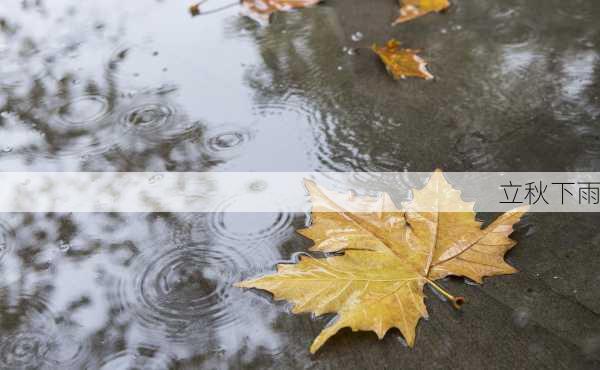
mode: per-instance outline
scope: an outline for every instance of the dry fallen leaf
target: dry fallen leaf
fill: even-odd
[[[274,12],[281,11],[290,11],[294,9],[309,7],[317,4],[323,0],[241,0],[241,4],[247,9],[250,15],[260,21],[268,21],[270,17]]]
[[[390,39],[385,46],[380,47],[375,44],[372,46],[372,50],[378,55],[386,66],[387,69],[396,80],[408,77],[419,77],[425,79],[433,79],[433,75],[426,69],[427,63],[416,54],[421,50],[407,49],[399,48],[400,44],[396,39]]]
[[[268,22],[272,14],[278,11],[290,11],[294,9],[309,7],[317,4],[324,0],[240,0],[240,4],[247,10],[248,16],[253,18],[262,23]],[[217,8],[204,11],[200,7],[209,1],[207,0],[203,0],[190,6],[189,10],[192,16],[204,15],[218,12],[236,5],[236,3],[225,5]]]
[[[433,281],[449,275],[464,276],[480,283],[485,276],[515,273],[516,270],[505,262],[503,256],[516,243],[509,238],[515,224],[527,210],[523,207],[506,213],[483,230],[475,219],[473,204],[462,201],[459,191],[451,187],[440,171],[436,171],[422,190],[413,190],[413,200],[402,205],[404,210],[398,209],[386,193],[381,197],[363,197],[326,190],[311,181],[305,181],[313,205],[312,226],[298,232],[314,241],[313,251],[344,253],[324,258],[301,256],[297,264],[277,264],[277,273],[238,283],[237,287],[262,289],[272,292],[275,300],[287,300],[293,303],[293,313],[313,313],[317,315],[337,313],[336,319],[319,334],[310,347],[313,354],[332,336],[345,326],[354,330],[374,331],[381,340],[389,328],[395,327],[399,329],[410,347],[414,345],[417,324],[420,318],[428,315],[424,302],[423,285],[429,284],[459,307],[464,299],[449,294]]]
[[[393,23],[394,25],[400,23],[405,22],[432,12],[439,12],[443,11],[448,8],[450,4],[448,0],[400,0],[400,15]]]

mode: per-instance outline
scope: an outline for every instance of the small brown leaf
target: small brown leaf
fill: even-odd
[[[450,4],[448,0],[400,0],[400,16],[394,21],[393,25],[411,20],[422,16],[432,12],[440,12],[448,8]]]
[[[416,55],[420,50],[398,48],[400,44],[396,39],[392,39],[387,42],[386,46],[380,47],[375,44],[372,46],[372,50],[378,55],[386,66],[387,69],[396,80],[408,77],[419,77],[428,80],[434,77],[426,68],[427,64],[422,58]]]

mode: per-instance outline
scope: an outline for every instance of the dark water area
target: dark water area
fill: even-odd
[[[275,14],[270,25],[262,26],[232,8],[214,15],[191,18],[187,1],[149,1],[1,0],[0,5],[0,171],[430,171],[438,167],[448,171],[600,171],[600,2],[592,0],[455,0],[450,10],[391,28],[398,9],[397,1],[328,1],[311,9]],[[273,270],[276,263],[305,251],[311,243],[293,232],[310,221],[307,214],[280,213],[132,214],[0,214],[0,369],[180,369],[263,368],[597,368],[600,364],[600,217],[596,214],[533,214],[520,224],[514,237],[520,244],[507,255],[520,274],[490,279],[481,287],[453,279],[443,282],[451,292],[466,296],[469,302],[459,313],[427,291],[430,320],[419,323],[415,349],[404,348],[399,331],[392,331],[379,343],[373,333],[340,332],[314,357],[307,352],[309,344],[331,317],[292,316],[286,303],[275,302],[266,294],[233,288],[233,282]],[[395,36],[405,47],[420,48],[435,79],[393,81],[369,47]]]

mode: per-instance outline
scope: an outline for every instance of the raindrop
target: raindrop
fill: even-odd
[[[157,142],[176,141],[181,140],[187,137],[196,129],[188,120],[185,116],[179,113],[177,108],[166,101],[159,94],[155,96],[148,96],[144,94],[140,94],[136,99],[140,101],[133,101],[128,109],[121,114],[120,120],[125,128],[131,135],[127,135],[127,139],[132,140],[140,139],[151,142]]]
[[[513,312],[512,319],[513,317],[513,322],[516,326],[520,328],[524,328],[528,323],[531,315],[529,310],[526,308],[518,308]]]
[[[206,138],[203,144],[207,151],[216,156],[229,156],[239,154],[239,151],[243,148],[245,144],[251,140],[252,136],[250,132],[236,127],[225,127],[212,128],[206,135]]]
[[[163,175],[158,174],[156,175],[155,175],[150,178],[149,178],[148,182],[151,184],[157,183],[159,181],[163,179]]]
[[[255,192],[260,192],[265,190],[268,186],[266,182],[262,180],[257,180],[250,183],[248,187],[250,191]]]
[[[351,37],[352,41],[357,42],[361,41],[363,39],[364,35],[360,32],[356,32],[351,35]]]
[[[215,148],[218,150],[224,150],[235,147],[241,144],[244,140],[242,134],[235,132],[228,132],[219,135],[210,139],[211,147]]]
[[[356,54],[356,50],[353,48],[349,48],[351,47],[344,46],[342,49],[343,52],[348,55],[352,55],[351,56]]]
[[[137,107],[126,114],[125,121],[129,124],[138,127],[151,126],[164,124],[172,114],[171,108],[167,106],[156,104],[150,104],[139,107]]]
[[[337,69],[339,71],[343,70],[343,67],[342,66],[338,66]]]
[[[63,252],[67,252],[71,247],[71,246],[68,242],[61,240],[60,240],[58,245],[58,249]]]
[[[464,280],[465,284],[475,286],[479,286],[480,284],[470,279],[466,278],[464,278]]]

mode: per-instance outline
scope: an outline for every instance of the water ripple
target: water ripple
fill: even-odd
[[[240,154],[241,150],[247,142],[251,141],[253,134],[248,130],[243,128],[226,125],[209,128],[204,138],[203,146],[208,153],[217,158],[230,158]]]
[[[163,370],[172,368],[175,360],[169,356],[152,347],[139,347],[135,349],[130,349],[116,353],[103,360],[99,368],[101,370],[128,370],[133,369],[156,370]]]
[[[208,228],[211,234],[222,240],[227,241],[250,243],[261,241],[279,241],[291,234],[291,225],[293,221],[293,214],[283,209],[278,212],[254,212],[250,213],[242,212],[229,212],[228,209],[239,203],[243,203],[243,196],[238,196],[225,201],[218,206],[214,212],[208,213]]]
[[[481,171],[494,169],[499,164],[499,155],[496,143],[494,142],[484,134],[480,132],[470,132],[458,138],[454,145],[454,149],[451,157],[459,162],[463,167],[470,169],[476,169]]]
[[[107,99],[100,95],[85,95],[73,99],[62,105],[56,108],[55,114],[58,119],[56,121],[65,127],[70,129],[74,126],[84,126],[88,127],[100,123],[110,112],[110,105]]]
[[[537,34],[535,28],[525,23],[516,23],[513,21],[506,21],[498,24],[495,28],[492,34],[495,41],[501,44],[516,47],[524,47],[532,44],[537,38]]]
[[[37,153],[42,150],[47,155],[52,157],[56,156],[61,157],[76,156],[83,157],[105,153],[117,144],[113,116],[113,105],[104,95],[82,95],[67,100],[59,99],[49,99],[39,106],[32,109],[31,114],[27,118],[33,123],[33,127],[44,137],[46,147],[33,147],[28,150]],[[47,128],[43,123],[47,121]]]
[[[594,157],[600,156],[600,130],[594,129],[590,127],[583,127],[575,131],[578,137],[582,144],[583,151],[587,154]]]
[[[176,107],[166,102],[154,101],[148,101],[138,104],[134,104],[123,113],[122,112],[120,120],[127,132],[137,137],[141,137],[151,142],[160,142],[171,141],[186,138],[190,134],[199,129],[200,125],[194,122],[190,122],[184,117],[179,114]]]
[[[225,246],[209,246],[198,244],[173,249],[154,259],[140,258],[133,268],[134,277],[121,280],[118,287],[120,304],[133,313],[145,329],[163,334],[175,341],[202,340],[208,339],[213,331],[233,325],[239,318],[239,313],[235,309],[235,300],[239,298],[240,291],[232,284],[241,280],[240,273],[247,270],[248,263],[244,256]]]
[[[1,318],[3,333],[0,343],[0,364],[3,369],[31,369],[67,367],[76,367],[88,354],[89,348],[84,341],[76,340],[67,335],[56,325],[57,319],[44,300],[30,296],[20,296],[18,304],[7,304],[8,297],[2,297],[2,310],[3,314]]]
[[[402,143],[393,132],[404,124],[392,118],[377,112],[371,112],[365,113],[360,110],[361,106],[357,103],[357,109],[341,114],[335,118],[331,115],[323,116],[322,124],[318,125],[315,139],[318,143],[315,154],[320,164],[327,170],[338,172],[348,171],[363,172],[397,172],[409,169],[410,163],[403,159],[410,156]],[[373,132],[378,132],[378,144],[367,148],[366,142],[372,139]]]
[[[41,331],[28,330],[28,331],[20,333],[7,337],[5,342],[0,350],[0,361],[9,368],[17,367],[21,368],[34,367],[39,367],[44,362],[44,358],[49,350],[49,344],[45,338],[46,334]]]
[[[53,113],[56,118],[55,122],[67,129],[72,129],[76,126],[85,126],[85,128],[94,128],[95,125],[101,124],[108,114],[110,114],[110,105],[108,101],[104,96],[98,95],[83,95],[70,100],[64,104],[57,107]]]

